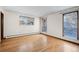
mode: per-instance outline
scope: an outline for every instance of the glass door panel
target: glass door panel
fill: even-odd
[[[64,14],[64,36],[72,39],[77,39],[77,12],[71,12],[73,13]]]

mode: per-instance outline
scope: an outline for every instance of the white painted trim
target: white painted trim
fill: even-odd
[[[79,44],[79,40],[72,40],[68,38],[56,36],[46,33],[42,32],[40,33],[48,35],[50,36],[59,38],[63,40],[66,40],[72,42]]]
[[[28,35],[39,34],[39,32],[35,32],[31,33],[21,34],[13,35],[7,36],[4,38],[10,38],[22,36]]]

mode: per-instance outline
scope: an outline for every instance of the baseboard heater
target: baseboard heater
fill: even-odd
[[[5,38],[10,38],[22,36],[28,35],[32,35],[39,34],[38,32],[33,32],[35,33],[31,33],[21,34],[13,35],[3,37]]]

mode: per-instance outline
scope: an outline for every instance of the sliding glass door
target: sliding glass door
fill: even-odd
[[[64,37],[67,37],[73,39],[77,39],[77,12],[72,12],[64,14]]]

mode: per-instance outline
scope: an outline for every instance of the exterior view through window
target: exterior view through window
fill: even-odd
[[[67,37],[73,39],[77,39],[77,12],[70,12],[72,13],[68,13],[64,14],[64,37]]]

